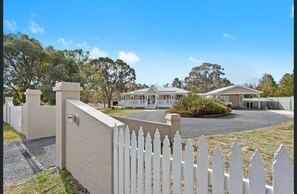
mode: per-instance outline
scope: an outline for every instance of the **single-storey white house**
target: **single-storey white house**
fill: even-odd
[[[151,87],[120,94],[120,100],[119,105],[123,107],[138,108],[156,109],[157,108],[170,108],[175,104],[177,100],[184,96],[188,96],[189,93],[190,92],[179,88],[172,87],[168,87],[154,86],[155,85],[151,86]]]
[[[246,94],[250,96],[253,95],[257,97],[258,97],[258,109],[260,109],[260,94],[264,92],[262,92],[258,90],[253,89],[239,85],[234,85],[230,86],[214,90],[207,93],[201,94],[207,98],[217,98],[221,100],[227,104],[230,102],[231,107],[235,108],[236,107],[244,107],[244,104],[243,99]],[[250,108],[252,107],[247,107]]]

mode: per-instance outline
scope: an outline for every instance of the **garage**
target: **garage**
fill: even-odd
[[[262,92],[258,90],[246,87],[239,85],[234,85],[230,86],[214,90],[207,93],[203,94],[206,98],[217,98],[224,102],[224,103],[232,108],[248,108],[252,108],[257,106],[259,110],[260,108],[260,94],[264,92]],[[256,104],[252,102],[247,102],[245,107],[243,101],[244,95],[248,95],[248,98],[257,97],[258,99],[258,103]]]

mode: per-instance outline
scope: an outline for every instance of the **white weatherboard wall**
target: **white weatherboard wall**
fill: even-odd
[[[66,155],[65,160],[65,167],[80,183],[92,193],[97,193],[112,194],[113,192],[113,129],[115,125],[122,127],[125,125],[117,120],[105,114],[78,100],[66,100],[66,116],[78,115],[79,123],[77,124],[66,118],[65,139],[65,151]]]
[[[208,154],[207,145],[203,135],[201,136],[198,146],[198,150],[194,150],[191,139],[187,140],[184,153],[184,161],[181,160],[182,152],[181,138],[178,131],[174,137],[173,150],[173,156],[171,159],[171,149],[167,135],[163,141],[162,153],[160,134],[156,129],[153,140],[149,134],[144,138],[142,129],[139,129],[138,138],[133,130],[131,138],[128,126],[124,130],[115,126],[114,133],[114,177],[118,177],[114,183],[114,194],[123,193],[126,191],[135,194],[138,189],[138,193],[153,194],[164,193],[169,193],[180,194],[182,190],[186,194],[191,194],[195,193],[202,194],[208,194],[210,192],[214,194],[223,194],[227,191],[230,194],[293,194],[293,170],[287,153],[285,148],[282,144],[276,152],[271,170],[273,171],[273,186],[266,185],[265,178],[264,162],[259,151],[255,151],[250,160],[251,164],[248,169],[249,179],[243,179],[243,161],[239,144],[235,140],[231,146],[231,152],[228,157],[229,163],[229,174],[224,172],[224,160],[222,150],[218,144],[213,152],[212,163],[212,169],[208,168]],[[194,152],[198,151],[197,156],[198,156],[196,165],[194,162]],[[152,154],[152,142],[154,142],[153,148],[154,152]],[[208,189],[211,184],[211,191]],[[183,176],[183,185],[181,184]],[[193,186],[197,184],[197,188]]]

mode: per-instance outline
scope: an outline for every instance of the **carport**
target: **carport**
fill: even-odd
[[[249,100],[251,95],[254,95],[258,97],[258,109],[260,109],[260,94],[264,92],[262,92],[258,90],[246,87],[239,85],[234,85],[230,86],[214,90],[204,94],[207,98],[218,98],[225,102],[232,102],[231,108],[232,107],[243,107],[243,95],[249,95]]]

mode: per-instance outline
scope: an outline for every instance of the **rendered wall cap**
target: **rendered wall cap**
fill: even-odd
[[[170,120],[180,120],[181,118],[182,117],[178,114],[174,113],[170,114],[166,114],[165,119]]]
[[[6,97],[5,100],[7,102],[12,102],[13,101],[13,97]]]
[[[35,90],[33,89],[27,89],[25,93],[25,95],[41,95],[42,93],[40,90],[36,89]]]
[[[87,104],[84,103],[79,100],[72,100],[68,99],[67,102],[68,102],[82,110],[86,113],[93,117],[94,118],[100,121],[107,126],[113,128],[115,125],[120,126],[124,126],[124,123],[123,123],[108,115],[103,113],[100,111],[92,107]],[[78,117],[80,116],[79,114]]]
[[[84,88],[80,87],[80,83],[68,82],[57,82],[55,85],[55,87],[53,87],[53,91],[82,91],[83,89]]]

